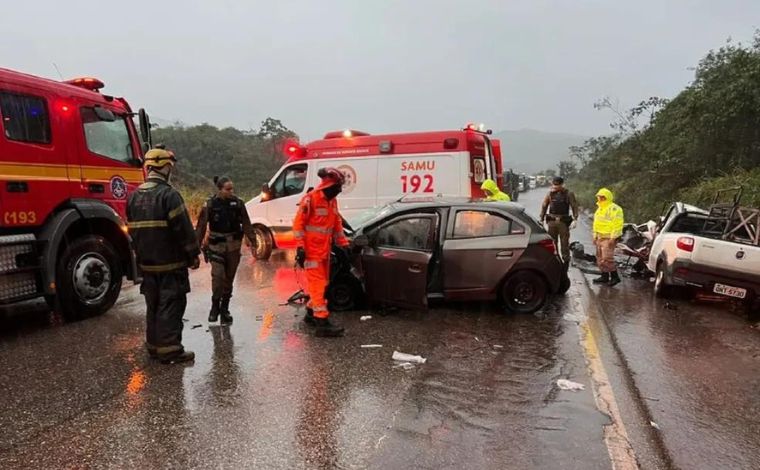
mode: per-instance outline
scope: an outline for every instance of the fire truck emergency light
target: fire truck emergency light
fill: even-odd
[[[104,88],[104,84],[101,80],[91,77],[82,77],[70,80],[63,82],[65,83],[80,87],[89,90],[98,92],[100,89]]]

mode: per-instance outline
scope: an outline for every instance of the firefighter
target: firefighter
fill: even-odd
[[[200,263],[200,248],[182,197],[169,183],[176,159],[173,153],[162,148],[155,148],[145,153],[144,164],[147,174],[146,182],[129,196],[127,211],[128,225],[143,279],[140,290],[145,297],[147,314],[146,345],[150,356],[166,364],[193,361],[194,353],[183,348],[182,341],[183,317],[187,303],[186,295],[190,290],[188,268],[197,269]]]
[[[558,176],[553,178],[551,188],[549,192],[545,197],[542,204],[539,220],[546,223],[549,234],[553,238],[555,243],[560,249],[561,257],[566,267],[569,266],[570,254],[569,242],[570,230],[576,228],[579,214],[577,202],[574,193],[564,187],[564,179]]]
[[[595,212],[593,226],[593,234],[594,242],[597,248],[597,264],[603,274],[598,278],[594,279],[593,283],[613,286],[621,282],[614,259],[614,251],[618,241],[622,234],[624,222],[624,216],[622,208],[614,203],[614,195],[608,188],[601,188],[596,195],[598,208]]]
[[[330,337],[343,336],[344,329],[331,323],[329,319],[329,311],[325,296],[329,279],[330,254],[333,243],[341,247],[347,247],[349,243],[345,236],[336,198],[341,191],[345,181],[342,173],[334,168],[324,168],[319,170],[318,175],[321,179],[321,184],[302,198],[293,225],[294,236],[298,245],[296,259],[297,264],[306,271],[307,289],[310,298],[307,308],[306,323],[316,326],[315,336]]]
[[[218,192],[205,203],[200,213],[196,228],[196,235],[201,244],[204,256],[212,264],[212,298],[208,321],[215,323],[221,314],[221,325],[232,324],[233,318],[229,310],[229,305],[233,289],[233,283],[240,261],[243,235],[247,238],[253,250],[256,246],[255,233],[243,201],[234,195],[234,185],[229,177],[214,177]],[[209,230],[207,235],[207,225]]]
[[[510,196],[500,190],[496,182],[490,179],[486,179],[481,186],[481,190],[483,190],[486,196],[486,201],[511,201]]]

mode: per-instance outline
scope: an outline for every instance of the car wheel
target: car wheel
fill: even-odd
[[[665,274],[664,270],[662,266],[662,262],[659,262],[656,268],[655,279],[654,292],[656,297],[663,298],[667,298],[671,296],[673,290],[671,286],[667,285],[665,279]]]
[[[56,276],[57,291],[59,296],[62,313],[67,319],[76,320],[96,316],[104,313],[111,308],[118,298],[121,288],[123,272],[121,263],[116,252],[110,243],[102,237],[91,235],[78,239],[66,247],[58,262]]]
[[[361,303],[362,295],[362,291],[360,283],[355,279],[348,276],[342,276],[330,282],[326,295],[328,302],[331,311],[345,311],[354,309]]]
[[[265,227],[258,225],[253,227],[256,240],[256,248],[254,252],[254,257],[258,260],[268,260],[273,252],[274,242],[271,232]]]
[[[508,277],[502,288],[502,299],[507,311],[516,313],[525,314],[533,313],[543,307],[548,298],[549,292],[549,288],[543,277],[537,273],[530,271],[520,271]]]

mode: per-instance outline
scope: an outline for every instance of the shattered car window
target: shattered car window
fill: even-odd
[[[430,231],[433,221],[431,218],[426,217],[424,218],[406,218],[392,223],[378,229],[375,235],[377,246],[399,248],[422,251],[427,251],[431,249]]]

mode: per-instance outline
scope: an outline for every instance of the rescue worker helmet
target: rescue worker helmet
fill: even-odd
[[[148,151],[145,155],[143,165],[146,168],[162,168],[168,165],[174,166],[176,162],[176,158],[173,152],[162,148],[155,148]]]
[[[327,167],[319,170],[318,175],[324,183],[332,182],[332,184],[338,184],[341,186],[343,186],[345,182],[345,177],[343,173],[337,169],[332,167]]]

